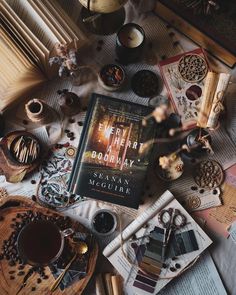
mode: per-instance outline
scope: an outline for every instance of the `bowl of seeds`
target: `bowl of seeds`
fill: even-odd
[[[98,74],[98,79],[100,86],[101,86],[106,90],[111,91],[115,91],[121,88],[124,83],[126,75],[124,70],[121,66],[114,64],[107,64],[102,67]]]

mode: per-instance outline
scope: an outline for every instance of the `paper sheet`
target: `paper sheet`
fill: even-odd
[[[236,141],[236,99],[236,95],[235,97],[236,89],[236,81],[234,80],[232,84],[229,84],[226,96],[225,98],[226,110],[227,115],[225,119],[226,119],[226,125],[227,131],[228,131],[231,138],[235,143]]]
[[[235,244],[236,244],[236,221],[232,223],[232,224],[228,229],[229,234],[231,239],[232,239]]]
[[[212,147],[214,151],[214,155],[210,158],[220,163],[223,168],[223,169],[227,169],[232,166],[236,163],[236,146],[235,144],[230,138],[227,134],[223,126],[220,127],[220,128],[216,130],[211,132],[210,134],[212,137]]]
[[[227,228],[231,225],[234,220],[236,220],[236,197],[235,199],[236,192],[236,188],[231,185],[226,183],[224,186],[222,198],[223,202],[223,205],[219,207],[197,212],[195,213],[197,217],[199,217],[205,220],[206,222],[207,228],[208,228],[226,237],[229,235]]]
[[[168,285],[165,289],[161,291],[158,295],[202,295],[228,295],[223,285],[220,277],[215,266],[212,258],[209,253],[205,253],[196,263],[190,270],[183,274],[178,278],[173,281],[171,285]]]

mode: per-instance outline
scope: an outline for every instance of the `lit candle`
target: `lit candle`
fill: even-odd
[[[118,31],[117,35],[116,44],[116,53],[118,58],[120,62],[125,64],[128,63],[134,62],[136,61],[141,57],[144,45],[145,38],[145,34],[142,28],[136,24],[132,23],[129,23],[125,25]]]

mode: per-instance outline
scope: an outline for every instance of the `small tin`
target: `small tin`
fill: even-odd
[[[153,72],[149,70],[141,70],[136,73],[132,78],[131,83],[131,87],[134,93],[139,96],[141,97],[145,97],[150,98],[155,97],[159,92],[160,86],[159,79],[156,73]]]
[[[112,234],[115,230],[117,226],[117,218],[115,214],[109,210],[104,209],[100,209],[102,210],[99,210],[93,215],[91,223],[92,229],[93,231],[99,235],[105,236],[108,235]]]

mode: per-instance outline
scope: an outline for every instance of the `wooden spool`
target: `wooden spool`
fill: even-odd
[[[80,295],[83,291],[88,283],[93,274],[95,267],[98,254],[98,246],[96,242],[94,242],[90,251],[87,274],[83,279],[76,281],[71,285],[62,291],[58,287],[53,293],[49,290],[55,280],[48,266],[45,269],[45,273],[49,278],[46,280],[42,280],[41,284],[37,284],[38,274],[34,273],[28,280],[26,285],[18,295],[27,295],[31,294],[40,295],[48,295],[52,294],[56,295],[60,295],[64,294],[69,295]],[[0,223],[0,230],[1,234],[0,239],[0,248],[2,248],[3,242],[5,240],[9,237],[12,231],[10,225],[18,213],[24,213],[31,209],[34,212],[39,212],[49,216],[55,215],[64,216],[51,210],[43,208],[31,200],[24,197],[16,196],[12,196],[4,199],[0,204],[0,216],[2,220]],[[10,276],[9,271],[13,270],[17,270],[17,266],[10,267],[7,260],[0,260],[0,295],[11,295],[16,294],[22,284],[24,276],[19,276],[15,275],[15,280],[10,280]],[[89,233],[89,231],[82,225],[75,221],[72,221],[72,228],[80,232]],[[24,271],[26,274],[30,266],[26,265]],[[36,291],[32,291],[32,287],[36,287]]]

